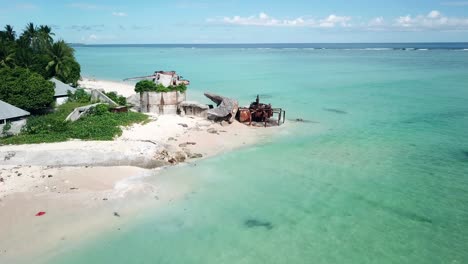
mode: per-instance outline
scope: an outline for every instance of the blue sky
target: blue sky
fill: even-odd
[[[270,43],[297,42],[434,42],[445,41],[468,42],[468,1],[446,0],[395,0],[391,1],[371,0],[348,1],[344,0],[317,1],[311,0],[268,1],[264,0],[200,0],[190,1],[186,0],[162,1],[155,0],[129,1],[12,1],[0,0],[0,27],[11,23],[19,32],[28,22],[51,25],[57,37],[70,42],[103,44],[108,43]]]

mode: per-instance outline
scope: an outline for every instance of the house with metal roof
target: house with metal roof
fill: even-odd
[[[49,80],[55,84],[55,92],[54,96],[56,103],[56,105],[59,105],[65,103],[68,97],[68,91],[69,91],[73,93],[77,90],[75,88],[67,84],[66,84],[55,78],[53,78]]]
[[[24,110],[19,108],[0,100],[0,136],[1,138],[4,126],[7,122],[11,124],[11,126],[8,133],[15,134],[19,133],[22,127],[25,125],[26,121],[25,117],[29,116],[31,114]]]
[[[19,108],[0,100],[0,124],[2,124],[8,121],[12,121],[20,119],[30,115],[30,113],[24,110]]]

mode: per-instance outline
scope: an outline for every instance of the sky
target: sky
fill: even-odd
[[[96,1],[26,1],[0,0],[0,28],[10,23],[20,33],[28,22],[52,26],[55,38],[74,43],[99,44],[206,43],[344,43],[367,42],[468,42],[468,1],[456,0],[330,0],[326,1],[304,0],[224,0],[168,0],[112,1],[108,0]]]

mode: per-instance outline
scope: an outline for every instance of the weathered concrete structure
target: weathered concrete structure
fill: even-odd
[[[85,115],[93,108],[102,103],[95,103],[97,104],[93,104],[85,106],[75,108],[74,111],[69,114],[65,120],[65,121],[69,121],[73,122],[79,119]]]
[[[105,95],[103,90],[101,90],[93,89],[91,92],[91,100],[94,102],[101,102],[109,104],[112,107],[117,107],[118,105],[118,104]]]
[[[124,81],[133,80],[140,80],[144,79],[151,80],[156,84],[160,84],[166,87],[172,86],[176,86],[181,84],[188,85],[190,84],[190,80],[182,79],[182,76],[178,75],[175,71],[155,71],[154,74],[147,76],[136,77],[128,78],[124,79]]]
[[[140,93],[140,112],[146,113],[167,114],[178,114],[180,110],[179,108],[181,103],[186,100],[186,93],[175,91],[170,92],[161,92],[163,93],[155,92],[146,92]]]
[[[203,104],[193,101],[185,101],[181,103],[180,104],[180,113],[181,115],[185,115],[201,117],[206,118],[208,114],[209,106],[205,104]]]

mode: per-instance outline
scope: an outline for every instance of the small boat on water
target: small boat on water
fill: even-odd
[[[176,71],[155,71],[154,74],[148,76],[134,77],[124,79],[124,81],[141,80],[148,79],[146,80],[151,80],[156,84],[160,84],[166,87],[173,86],[177,86],[181,84],[188,85],[190,84],[190,81],[185,79],[181,76],[176,73]]]

